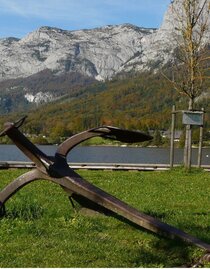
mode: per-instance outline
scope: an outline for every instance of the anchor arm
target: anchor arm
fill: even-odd
[[[0,193],[0,207],[4,204],[5,204],[7,200],[11,197],[19,190],[31,182],[41,178],[44,178],[44,174],[42,173],[37,169],[33,169],[33,170],[26,173],[25,173],[14,180],[3,189]]]
[[[101,126],[101,127],[90,129],[86,131],[82,132],[71,137],[64,141],[58,148],[56,153],[63,156],[67,156],[70,150],[82,142],[91,138],[99,136],[104,138],[107,139],[117,140],[122,142],[129,143],[141,142],[149,140],[153,139],[152,138],[152,137],[148,135],[138,131],[132,131],[110,126]]]

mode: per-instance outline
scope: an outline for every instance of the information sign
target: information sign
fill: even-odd
[[[203,111],[183,111],[183,116],[182,120],[183,124],[188,125],[195,125],[202,126],[203,124]]]

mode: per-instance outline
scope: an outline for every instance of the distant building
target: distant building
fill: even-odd
[[[183,132],[184,131],[179,130],[175,130],[174,135],[174,141],[179,142],[181,136]],[[161,132],[163,138],[169,138],[170,140],[171,136],[171,132],[172,131],[169,130]]]

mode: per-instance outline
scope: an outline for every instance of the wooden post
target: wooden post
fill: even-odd
[[[189,141],[188,143],[189,137],[189,125],[186,125],[185,141],[184,154],[184,166],[186,169],[188,162],[188,151]]]
[[[199,169],[201,166],[202,151],[203,137],[203,125],[201,125],[200,128],[199,142],[198,155],[198,161],[197,165]],[[203,111],[202,118],[202,122],[204,122],[204,108],[200,109]]]
[[[188,136],[188,154],[187,165],[187,169],[190,169],[191,167],[191,163],[192,147],[192,127],[193,126],[189,125]]]
[[[185,152],[186,150],[185,154],[187,154],[185,161],[186,161],[185,164],[185,168],[187,168],[189,170],[191,167],[191,156],[192,148],[191,150],[192,138],[192,131],[191,126],[190,124],[186,126],[186,141],[185,145],[186,147]],[[188,110],[191,111],[193,110],[193,99],[191,98],[190,97]]]
[[[171,138],[170,153],[170,168],[173,168],[174,158],[174,140],[175,124],[175,105],[173,105],[172,110],[172,117],[171,132]]]

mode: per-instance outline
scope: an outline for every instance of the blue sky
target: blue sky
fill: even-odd
[[[20,38],[42,26],[50,26],[68,30],[72,30],[92,28],[104,26],[110,24],[115,24],[130,23],[142,27],[148,27],[155,28],[160,26],[165,12],[171,0],[0,0],[0,38],[12,36]]]

